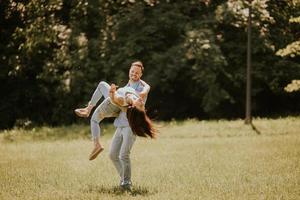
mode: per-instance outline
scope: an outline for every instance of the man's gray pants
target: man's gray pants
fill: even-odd
[[[130,155],[131,149],[136,139],[136,135],[134,135],[130,127],[118,127],[115,132],[114,136],[113,136],[109,154],[110,158],[115,166],[121,179],[121,184],[131,184],[131,168]]]

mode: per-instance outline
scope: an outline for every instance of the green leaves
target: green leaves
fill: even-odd
[[[4,122],[0,122],[0,127],[10,127],[17,121],[29,120],[35,123],[61,124],[74,122],[73,108],[86,104],[99,81],[103,80],[122,86],[128,81],[128,70],[131,63],[136,60],[141,60],[145,66],[143,79],[151,85],[151,91],[147,104],[149,112],[161,119],[193,117],[242,117],[244,112],[246,55],[248,5],[246,1],[230,1],[226,0],[212,1],[165,1],[101,0],[97,1],[87,0],[36,0],[24,1],[11,0],[1,2],[0,11],[0,20],[4,27],[0,31],[1,42],[0,46],[1,56],[0,80],[5,85],[0,87],[3,94],[8,94],[0,100],[2,106],[1,119],[8,119]],[[283,89],[286,84],[300,76],[298,59],[299,51],[298,19],[299,13],[296,1],[252,1],[253,17],[252,37],[254,111],[258,114],[268,115],[269,110],[276,112],[276,105],[282,109],[297,97],[284,96]],[[273,106],[268,103],[267,98],[272,98]],[[288,111],[296,110],[286,106]],[[300,107],[297,102],[296,109]]]

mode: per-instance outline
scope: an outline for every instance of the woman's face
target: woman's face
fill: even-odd
[[[145,109],[144,105],[144,101],[140,98],[136,99],[132,101],[132,106],[134,106],[141,110],[144,110]]]

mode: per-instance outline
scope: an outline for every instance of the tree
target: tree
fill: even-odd
[[[288,57],[295,58],[296,56],[299,57],[300,55],[300,38],[296,41],[292,42],[285,47],[286,48],[279,49],[276,53],[276,55],[283,57]],[[293,1],[289,1],[289,4],[294,8],[296,12],[294,13],[296,16],[297,17],[292,17],[289,19],[289,23],[294,24],[297,28],[295,29],[298,30],[299,30],[300,18],[300,2],[299,0],[295,0]],[[292,80],[284,89],[286,90],[284,91],[290,92],[299,91],[300,89],[300,80]],[[296,37],[299,37],[299,35],[296,35]],[[298,23],[298,27],[297,25]]]

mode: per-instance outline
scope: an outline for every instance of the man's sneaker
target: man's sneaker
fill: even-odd
[[[132,185],[131,181],[122,181],[120,185],[121,189],[125,190],[126,191],[131,191],[131,185]]]

